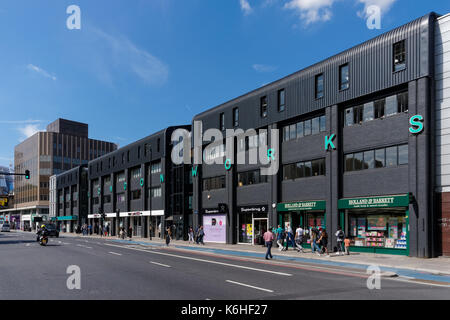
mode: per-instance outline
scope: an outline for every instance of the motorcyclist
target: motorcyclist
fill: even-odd
[[[48,236],[48,231],[45,225],[44,224],[42,225],[41,226],[37,232],[37,241],[39,241],[40,237],[43,236]]]

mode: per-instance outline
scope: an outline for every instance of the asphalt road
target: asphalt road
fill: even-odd
[[[262,300],[311,299],[318,300],[331,299],[450,299],[450,287],[412,282],[405,279],[381,278],[381,289],[369,290],[367,286],[367,276],[363,271],[346,268],[284,262],[268,261],[263,259],[226,256],[170,248],[133,245],[113,241],[67,237],[52,238],[47,247],[40,247],[33,233],[0,233],[0,300],[17,299],[101,299],[152,299],[201,300]],[[68,290],[67,280],[73,273],[66,273],[69,266],[79,266],[81,289]]]

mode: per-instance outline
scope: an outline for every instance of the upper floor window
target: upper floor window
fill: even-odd
[[[267,117],[268,102],[267,104],[267,96],[265,96],[260,99],[260,109],[262,119]]]
[[[283,166],[283,180],[291,180],[308,177],[318,176],[322,176],[326,175],[326,170],[325,159],[324,158],[311,161],[304,161],[296,163],[291,164],[287,164]]]
[[[213,146],[209,146],[203,150],[203,159],[208,162],[218,158],[223,158],[225,155],[225,146],[224,144],[220,144],[220,145]]]
[[[390,96],[353,107],[345,109],[345,126],[350,126],[377,119],[386,117],[400,113],[408,111],[408,91],[394,95]]]
[[[283,134],[283,141],[288,141],[298,139],[305,136],[314,135],[326,131],[326,115],[321,116],[310,119],[293,124],[284,127]]]
[[[408,144],[403,145],[395,146],[385,148],[375,149],[354,153],[344,155],[345,171],[356,171],[368,169],[388,167],[394,167],[408,164]]]
[[[160,173],[162,172],[162,169],[161,162],[156,162],[158,163],[153,163],[151,166],[151,174]]]
[[[246,172],[238,173],[238,187],[241,187],[247,185],[251,185],[256,184],[265,183],[268,181],[266,175],[261,175],[259,169],[255,170],[254,170]]]
[[[220,120],[219,127],[220,125],[220,130],[223,130],[221,131],[225,130],[225,117],[224,113],[221,113],[220,116]]]
[[[125,174],[126,173],[122,172],[118,174],[117,177],[117,183],[124,182],[125,180]]]
[[[159,137],[157,140],[157,152],[159,153],[160,152],[160,148],[161,140]]]
[[[218,189],[222,189],[226,187],[225,180],[225,176],[220,176],[216,177],[208,178],[203,179],[203,191],[214,190]]]
[[[344,90],[349,88],[349,65],[347,64],[340,66],[339,77],[340,90]]]
[[[239,110],[237,107],[233,109],[233,126],[235,127],[239,126]]]
[[[281,112],[285,110],[285,89],[283,89],[278,91],[278,111]]]
[[[132,169],[131,174],[132,178],[139,179],[141,176],[141,168],[139,167],[137,168]]]
[[[320,74],[316,76],[315,81],[315,98],[318,99],[323,97],[324,95],[324,81],[323,74]]]
[[[393,53],[394,71],[398,71],[402,70],[406,68],[406,51],[405,40],[401,40],[403,41],[398,42],[393,45]]]

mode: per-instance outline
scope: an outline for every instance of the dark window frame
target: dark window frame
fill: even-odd
[[[324,75],[325,74],[321,73],[315,76],[315,98],[316,100],[324,98]],[[322,81],[322,89],[323,90],[319,91],[319,81],[320,77]]]
[[[260,114],[261,118],[267,118],[268,114],[268,101],[267,96],[262,96],[260,99]]]
[[[286,108],[286,91],[285,89],[281,89],[279,90],[277,95],[278,99],[278,112],[284,112],[284,111]],[[281,93],[283,93],[283,103],[281,103]]]
[[[350,72],[349,63],[346,63],[339,66],[339,91],[344,91],[349,89],[350,87]],[[342,71],[343,73],[344,68],[347,68],[348,79],[344,84],[343,80],[343,76]]]
[[[393,73],[405,70],[407,68],[406,63],[407,65],[407,54],[406,43],[406,39],[403,39],[393,44],[392,48],[393,52],[392,50]],[[398,62],[397,58],[399,58]],[[398,52],[397,50],[398,47]]]

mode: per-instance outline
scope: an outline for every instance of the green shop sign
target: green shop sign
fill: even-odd
[[[408,207],[409,203],[409,195],[398,195],[386,196],[363,198],[343,199],[339,200],[338,205],[338,209],[349,209],[372,208],[400,207]]]
[[[78,220],[78,216],[58,216],[60,217],[56,217],[57,221],[69,221]]]
[[[277,211],[279,212],[292,211],[297,211],[318,210],[326,210],[326,201],[301,201],[299,202],[285,203],[281,203],[277,204]]]

